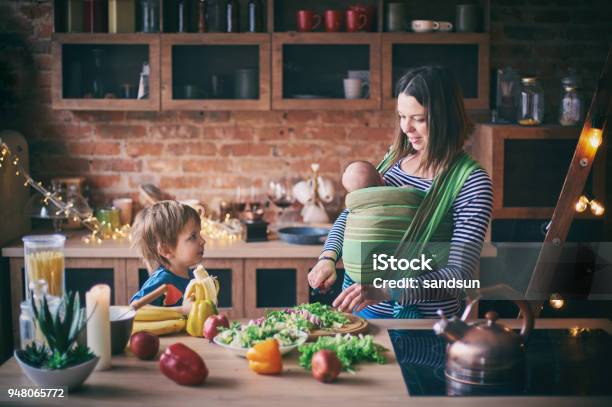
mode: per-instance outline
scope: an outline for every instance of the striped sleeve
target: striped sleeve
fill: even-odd
[[[343,242],[346,223],[346,219],[348,214],[348,210],[344,209],[338,217],[334,223],[329,233],[324,245],[323,251],[331,250],[335,251],[337,255],[336,259],[340,259],[342,251]]]
[[[448,261],[445,267],[418,277],[417,278],[419,288],[401,290],[393,294],[402,305],[425,303],[429,301],[438,301],[454,297],[458,297],[463,290],[457,289],[423,288],[423,280],[467,280],[471,279],[479,263],[480,254],[487,229],[491,218],[493,197],[492,181],[484,170],[479,169],[474,171],[468,178],[459,193],[453,204],[453,222],[454,226]]]

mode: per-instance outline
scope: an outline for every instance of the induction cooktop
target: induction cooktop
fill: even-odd
[[[447,341],[430,330],[388,330],[391,340],[408,391],[411,396],[489,396],[493,395],[508,396],[612,396],[612,382],[609,377],[612,366],[612,337],[603,330],[594,330],[544,329],[532,331],[526,349],[526,368],[523,382],[513,387],[488,387],[458,384],[446,377],[444,371]]]

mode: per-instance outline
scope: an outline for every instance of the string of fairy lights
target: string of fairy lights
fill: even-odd
[[[89,235],[82,239],[87,243],[101,243],[102,240],[111,239],[115,240],[129,237],[130,229],[130,225],[125,225],[113,228],[109,223],[98,219],[91,213],[84,213],[78,210],[72,202],[65,202],[59,192],[52,192],[45,188],[42,183],[35,181],[25,169],[19,156],[11,151],[7,144],[0,139],[0,167],[12,165],[16,176],[22,176],[24,179],[24,187],[32,187],[43,196],[43,203],[47,206],[50,202],[56,209],[55,216],[63,216],[76,222],[78,222],[90,231]]]
[[[22,176],[24,180],[24,187],[31,187],[41,194],[44,205],[52,204],[56,209],[55,216],[63,216],[81,224],[91,232],[82,238],[85,243],[100,243],[104,240],[112,240],[129,239],[131,228],[129,224],[117,226],[112,225],[111,223],[97,218],[90,212],[85,213],[78,210],[72,202],[65,202],[59,192],[52,192],[45,188],[42,183],[35,181],[25,169],[18,155],[12,152],[6,143],[0,139],[0,169],[12,166],[16,176]],[[242,233],[242,227],[238,219],[230,219],[228,215],[220,222],[202,214],[201,218],[202,232],[207,238],[229,242],[233,242],[241,239]]]

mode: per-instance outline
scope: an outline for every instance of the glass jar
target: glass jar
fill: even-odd
[[[90,91],[93,98],[104,98],[106,90],[106,85],[104,76],[106,69],[106,58],[104,49],[95,48],[92,49],[93,59],[93,64],[91,82],[91,87]]]
[[[30,290],[35,290],[35,283],[42,279],[46,282],[48,289],[48,295],[56,297],[63,297],[65,290],[65,269],[64,254],[65,236],[57,234],[52,235],[32,235],[23,237],[24,247],[25,272],[26,292],[26,300],[30,301],[31,295]]]
[[[559,111],[559,123],[563,126],[574,126],[580,124],[583,118],[584,107],[583,106],[583,100],[582,96],[576,87],[570,86],[563,86],[560,106]]]
[[[227,0],[206,0],[206,32],[226,32],[227,28],[226,14]]]
[[[536,78],[534,77],[525,77],[521,79],[521,88],[519,93],[518,114],[518,121],[519,125],[532,126],[540,125],[543,121],[544,113],[544,104],[543,91]]]

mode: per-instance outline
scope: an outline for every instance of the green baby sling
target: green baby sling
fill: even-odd
[[[371,284],[376,277],[381,277],[381,272],[373,270],[373,254],[383,254],[393,255],[397,259],[416,259],[425,254],[427,258],[432,258],[435,265],[443,265],[447,263],[453,228],[451,207],[465,181],[474,169],[479,168],[479,164],[463,152],[456,156],[448,168],[437,176],[427,192],[410,187],[373,187],[360,189],[347,194],[346,205],[349,212],[346,223],[343,247],[343,260],[346,274],[356,283]],[[420,316],[417,307],[413,305],[403,306],[396,304],[394,308],[394,318],[416,318]],[[426,273],[426,270],[409,270],[394,273],[394,277],[411,278]],[[391,164],[388,153],[377,168],[382,173],[389,169]]]

